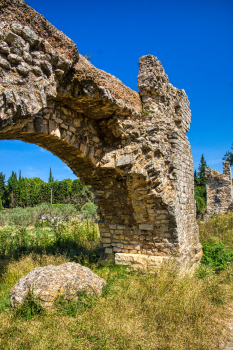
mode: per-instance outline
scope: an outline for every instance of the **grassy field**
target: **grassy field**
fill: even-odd
[[[204,223],[200,223],[200,237],[205,249],[203,262],[194,276],[179,274],[173,265],[164,266],[161,270],[154,273],[128,272],[126,268],[118,266],[101,266],[98,262],[98,253],[99,241],[98,230],[94,225],[90,227],[84,222],[82,227],[77,223],[70,222],[42,228],[29,227],[24,234],[26,238],[18,247],[18,229],[6,226],[2,231],[13,230],[11,235],[1,239],[0,322],[0,348],[13,350],[30,349],[40,350],[51,349],[97,349],[174,350],[193,349],[197,350],[218,349],[222,331],[222,321],[226,316],[228,303],[232,301],[232,281],[233,271],[232,264],[233,238],[232,213],[226,216],[213,218]],[[78,302],[58,300],[53,309],[45,311],[38,307],[34,309],[29,301],[18,310],[14,310],[10,307],[9,292],[12,286],[23,276],[36,267],[52,264],[58,265],[68,261],[75,261],[89,267],[100,276],[106,279],[107,284],[100,298],[82,295]],[[11,251],[4,248],[4,242],[14,237],[15,243]]]

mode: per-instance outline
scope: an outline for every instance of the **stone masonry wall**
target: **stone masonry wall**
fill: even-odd
[[[223,174],[219,174],[218,170],[213,170],[209,168],[205,169],[206,180],[207,198],[207,214],[221,214],[226,213],[230,206],[233,200],[233,196],[232,179],[230,163],[227,161],[223,161]]]
[[[99,205],[101,239],[106,254],[116,254],[116,260],[121,263],[129,257],[138,261],[136,257],[153,257],[152,263],[159,259],[175,256],[179,261],[194,262],[201,258],[201,247],[199,242],[194,195],[193,164],[190,146],[186,134],[189,129],[191,116],[188,99],[184,90],[179,90],[171,85],[161,63],[156,57],[149,55],[141,57],[139,61],[138,93],[125,86],[116,78],[96,68],[79,54],[74,43],[53,27],[21,0],[14,0],[10,2],[6,1],[2,15],[4,22],[0,22],[0,139],[16,139],[36,144],[47,149],[64,161],[82,181],[85,185],[91,185]],[[19,23],[13,20],[5,21],[18,9],[23,9],[24,15],[33,16],[32,22],[27,23],[19,16]],[[46,27],[60,40],[60,45],[52,40],[47,40]],[[66,52],[61,52],[62,42]]]

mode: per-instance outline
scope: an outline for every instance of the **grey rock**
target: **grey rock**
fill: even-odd
[[[49,43],[48,42],[48,41],[42,39],[39,44],[39,50],[45,52],[43,53],[48,53],[49,55],[52,51],[52,49]]]
[[[53,70],[52,71],[52,66],[49,62],[44,60],[45,61],[41,61],[41,66],[42,70],[46,73],[45,74],[50,76]]]
[[[11,67],[11,66],[8,61],[1,57],[0,58],[0,67],[10,69]]]
[[[22,33],[22,28],[23,28],[21,24],[17,23],[12,23],[11,26],[11,30],[15,33],[19,35],[23,34]]]
[[[0,31],[2,31],[4,29],[9,28],[9,24],[7,22],[3,21],[1,22],[0,23]]]
[[[16,42],[12,43],[10,50],[12,54],[13,53],[17,55],[22,56],[23,52],[23,48],[17,43]]]
[[[60,55],[59,58],[58,65],[57,63],[57,68],[66,71],[64,72],[70,71],[68,70],[72,67],[72,63],[71,61],[64,58],[64,56]]]
[[[61,77],[64,73],[64,71],[60,69],[56,69],[55,72],[56,76]]]
[[[34,31],[28,26],[27,26],[22,29],[22,35],[25,40],[29,42],[29,43],[32,47],[36,46],[39,42],[38,37]]]
[[[29,42],[28,44],[27,42],[23,48],[23,51],[26,52],[28,52],[29,54],[30,48]]]
[[[32,59],[31,55],[27,52],[25,51],[23,54],[23,58],[25,61],[26,62],[29,64],[32,64]]]
[[[10,62],[17,65],[18,64],[22,61],[22,58],[19,56],[15,54],[9,54],[7,58]]]
[[[42,75],[42,71],[38,66],[34,66],[36,67],[33,67],[33,72],[36,74],[34,75],[41,76]]]
[[[17,70],[20,74],[25,76],[29,74],[30,71],[31,70],[26,67],[22,65],[18,65],[20,66],[17,66]]]
[[[0,44],[0,52],[5,54],[9,54],[10,53],[10,49],[8,45],[3,41],[1,41]]]
[[[41,65],[41,61],[37,59],[33,59],[32,62],[32,64],[36,66],[40,66]]]
[[[69,262],[58,266],[51,265],[43,267],[37,267],[25,276],[20,279],[13,287],[10,292],[11,302],[12,307],[17,307],[23,303],[30,289],[33,294],[41,303],[46,308],[51,307],[57,297],[62,296],[76,300],[78,299],[78,294],[85,291],[89,294],[100,296],[103,288],[106,284],[106,281],[95,274],[88,268],[76,263]]]
[[[50,62],[51,64],[51,55],[47,53],[48,54],[43,54],[42,56],[42,60],[46,60]]]
[[[123,156],[117,159],[116,164],[116,166],[120,168],[126,166],[133,164],[133,157],[130,153],[130,155]]]
[[[15,42],[22,47],[26,46],[25,45],[25,42],[21,37],[16,34],[12,32],[8,32],[5,38],[5,41],[9,44],[13,44],[11,43]]]
[[[58,63],[59,59],[59,53],[56,51],[52,49],[50,53],[51,55],[51,62],[55,67]]]
[[[31,56],[35,59],[39,59],[37,60],[41,59],[41,53],[38,51],[33,51],[35,52],[31,52]]]

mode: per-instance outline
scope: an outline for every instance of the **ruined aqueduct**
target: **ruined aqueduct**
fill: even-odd
[[[106,255],[115,254],[116,263],[139,265],[147,263],[153,267],[171,255],[176,256],[179,261],[196,262],[201,256],[195,207],[192,154],[186,134],[190,126],[190,111],[188,98],[184,90],[179,90],[171,85],[161,63],[152,55],[142,56],[139,61],[138,92],[133,91],[112,75],[96,68],[80,54],[74,42],[68,38],[22,0],[3,0],[0,5],[0,140],[20,140],[38,145],[48,150],[66,163],[85,185],[91,185],[98,202],[102,242]]]

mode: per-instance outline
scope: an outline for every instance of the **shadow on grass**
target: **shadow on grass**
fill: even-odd
[[[8,226],[0,229],[0,278],[10,260],[17,260],[32,253],[52,255],[61,254],[66,255],[70,261],[78,262],[84,264],[86,260],[92,263],[96,263],[99,258],[98,250],[100,247],[100,237],[98,225],[94,223],[80,222],[75,221],[71,222],[67,222],[63,221],[43,228],[36,227],[36,228],[21,229]]]

